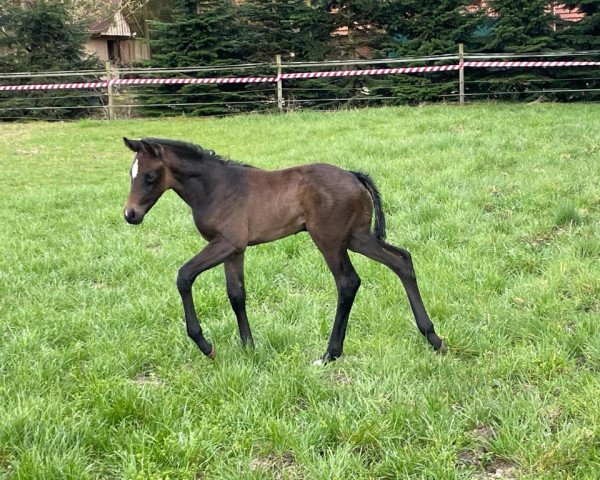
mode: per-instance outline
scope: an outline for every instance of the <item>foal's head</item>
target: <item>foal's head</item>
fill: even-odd
[[[130,171],[131,181],[130,191],[124,211],[125,220],[131,224],[138,224],[142,222],[145,215],[161,196],[170,186],[168,171],[164,161],[164,151],[162,145],[145,141],[130,140],[124,137],[123,139],[126,146],[136,154]]]

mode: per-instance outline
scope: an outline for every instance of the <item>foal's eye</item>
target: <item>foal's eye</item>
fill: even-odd
[[[151,184],[155,181],[157,177],[157,173],[155,172],[149,172],[144,175],[144,180],[147,184]]]

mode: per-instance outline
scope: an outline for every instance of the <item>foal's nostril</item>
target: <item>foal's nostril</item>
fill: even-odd
[[[132,209],[127,209],[125,212],[125,218],[128,222],[134,220],[136,215],[136,214],[135,210],[131,208]]]

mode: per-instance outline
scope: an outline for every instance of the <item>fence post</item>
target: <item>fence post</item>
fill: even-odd
[[[282,84],[281,75],[282,71],[281,66],[281,55],[277,53],[276,57],[277,75],[277,103],[279,111],[283,113],[283,101]]]
[[[107,78],[108,86],[107,88],[108,92],[108,120],[111,121],[115,119],[114,101],[113,90],[113,84],[112,82],[113,76],[111,68],[111,64],[108,60],[105,65],[106,65]]]
[[[458,46],[459,48],[459,104],[464,105],[465,94],[464,89],[464,44],[460,42]]]

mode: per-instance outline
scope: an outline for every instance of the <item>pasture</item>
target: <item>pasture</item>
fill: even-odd
[[[598,105],[480,105],[464,107],[437,106],[264,116],[100,122],[2,124],[0,148],[0,479],[173,479],[526,478],[597,478],[600,453],[600,120]],[[444,356],[435,353],[416,328],[402,285],[390,270],[359,255],[350,254],[362,282],[349,322],[343,358],[322,368],[311,365],[324,351],[335,312],[335,286],[322,258],[305,233],[249,249],[246,254],[247,309],[257,348],[245,353],[240,347],[235,318],[227,299],[222,266],[201,275],[193,288],[199,318],[217,353],[216,361],[207,360],[186,336],[181,303],[175,283],[178,268],[206,244],[196,233],[188,207],[172,192],[166,193],[137,228],[122,220],[132,155],[122,144],[122,137],[156,136],[193,141],[233,159],[268,169],[320,161],[370,173],[382,194],[390,242],[411,250],[425,305],[450,351]]]

